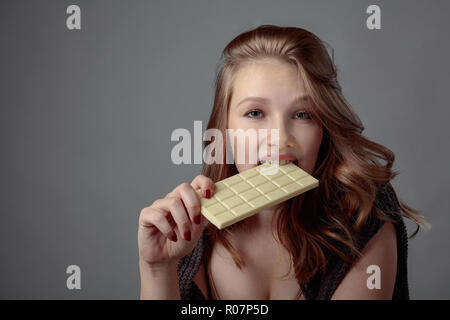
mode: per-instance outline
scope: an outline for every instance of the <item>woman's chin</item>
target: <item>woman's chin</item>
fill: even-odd
[[[239,173],[241,173],[253,168],[259,165],[257,164],[238,164],[240,165],[236,165],[236,167]]]

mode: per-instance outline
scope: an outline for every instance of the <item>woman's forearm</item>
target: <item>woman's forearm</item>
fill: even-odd
[[[151,267],[146,262],[141,261],[139,262],[140,270],[141,284],[140,299],[159,300],[181,300],[177,273],[177,265],[173,264],[163,267]]]

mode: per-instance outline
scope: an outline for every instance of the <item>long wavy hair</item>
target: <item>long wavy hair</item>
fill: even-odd
[[[319,187],[281,204],[276,211],[276,230],[279,241],[291,254],[297,280],[304,284],[320,270],[325,270],[328,262],[324,247],[350,262],[361,255],[356,246],[356,236],[371,214],[385,221],[393,221],[374,205],[377,192],[385,183],[392,187],[390,181],[399,173],[393,172],[392,167],[395,157],[391,150],[362,136],[364,128],[360,120],[344,97],[337,79],[337,71],[324,43],[312,33],[302,28],[262,25],[255,29],[242,33],[231,41],[223,51],[220,65],[216,71],[215,94],[213,107],[207,128],[219,129],[225,138],[230,103],[233,92],[233,83],[236,72],[245,62],[256,62],[261,59],[274,58],[288,63],[297,69],[315,105],[313,112],[323,129],[323,136],[315,168],[312,175],[320,181]],[[207,227],[207,234],[210,243],[218,241],[229,251],[237,267],[241,268],[246,264],[239,252],[231,243],[232,231],[244,222],[240,222],[221,231],[209,223]],[[216,182],[239,172],[234,164],[226,164],[224,159],[221,164],[204,164],[202,173]],[[426,224],[419,211],[413,209],[399,201],[394,190],[394,195],[400,207],[402,215],[416,222],[417,228],[411,237],[415,236],[419,229],[419,224]],[[205,147],[212,142],[206,140]],[[226,154],[225,145],[222,155]]]

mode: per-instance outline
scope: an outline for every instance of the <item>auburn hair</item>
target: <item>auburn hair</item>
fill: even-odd
[[[227,122],[236,71],[247,62],[256,62],[262,59],[273,58],[290,64],[297,69],[315,105],[313,112],[323,129],[323,136],[315,168],[312,175],[320,181],[319,187],[285,202],[280,205],[276,211],[276,230],[279,241],[291,254],[297,280],[304,284],[320,270],[325,270],[327,262],[326,248],[347,261],[351,262],[361,255],[356,246],[356,236],[371,214],[385,221],[393,221],[374,204],[377,192],[386,183],[392,188],[390,182],[398,173],[392,170],[395,155],[390,149],[372,141],[362,135],[364,128],[360,120],[344,97],[337,79],[337,70],[323,42],[312,33],[302,28],[263,25],[240,34],[229,43],[222,52],[221,63],[216,71],[215,94],[213,106],[207,129],[216,128],[226,137]],[[245,262],[230,241],[233,229],[245,224],[245,220],[220,231],[210,223],[207,227],[207,235],[211,243],[218,241],[229,251],[237,267],[241,269]],[[202,173],[216,182],[238,173],[235,164],[222,163],[204,164]],[[394,190],[394,195],[404,216],[416,222],[417,228],[411,237],[415,236],[419,229],[419,224],[427,224],[419,212],[399,201]],[[205,147],[212,142],[205,140]],[[222,155],[226,154],[224,145]]]

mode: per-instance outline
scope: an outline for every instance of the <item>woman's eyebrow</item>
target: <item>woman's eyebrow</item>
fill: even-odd
[[[262,103],[266,103],[271,101],[272,100],[267,98],[255,96],[250,96],[241,100],[237,105],[238,106],[242,104],[247,101],[254,101]]]
[[[255,96],[250,96],[241,100],[237,105],[238,106],[242,104],[247,101],[254,101],[262,103],[267,103],[271,102],[271,99],[263,97]],[[312,101],[311,96],[307,94],[305,95],[299,96],[295,98],[292,102],[292,105],[298,104],[304,102]]]

